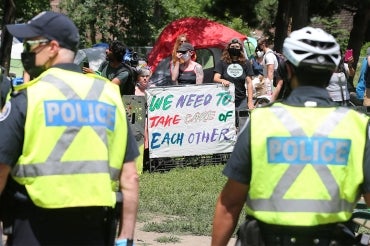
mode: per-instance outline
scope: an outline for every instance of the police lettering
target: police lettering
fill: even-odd
[[[351,144],[351,140],[347,139],[330,138],[322,137],[269,137],[267,141],[268,163],[306,164],[337,165],[347,165]]]
[[[115,121],[115,115],[116,107],[105,103],[96,101],[88,100],[67,100],[69,101],[61,100],[53,100],[49,101],[45,101],[44,104],[46,126],[104,126],[112,130],[114,129]]]

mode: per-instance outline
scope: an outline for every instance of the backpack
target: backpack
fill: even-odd
[[[126,71],[128,72],[128,77],[126,83],[120,84],[119,86],[121,95],[134,95],[135,91],[135,82],[136,78],[134,75],[134,74],[133,70],[131,66],[123,62],[120,64],[124,65],[115,73],[114,77],[118,76],[118,74]],[[104,61],[104,62],[101,66],[101,71],[103,71],[109,64],[109,62],[108,61]]]
[[[135,85],[136,77],[138,77],[133,75],[135,74],[133,68],[129,65],[125,63],[122,63],[125,71],[128,71],[129,75],[126,82],[122,85],[120,85],[120,91],[121,95],[134,95],[135,93]]]
[[[291,90],[289,82],[287,80],[287,75],[286,66],[287,58],[282,54],[278,52],[274,51],[270,51],[266,52],[268,53],[272,52],[275,56],[277,60],[278,64],[278,68],[275,70],[274,71],[273,86],[276,87],[277,85],[277,81],[281,79],[283,80],[283,85],[277,98],[278,99],[283,99],[287,97],[290,94]]]

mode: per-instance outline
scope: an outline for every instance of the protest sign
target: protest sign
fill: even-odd
[[[204,84],[202,85],[170,86],[166,87],[154,87],[147,90],[149,145],[150,158],[203,155],[218,153],[227,153],[231,152],[234,146],[236,139],[234,91],[234,85],[230,83],[230,87],[225,87],[219,84]]]

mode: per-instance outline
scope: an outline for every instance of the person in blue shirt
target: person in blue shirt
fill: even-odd
[[[366,57],[363,59],[361,67],[360,74],[356,88],[356,94],[358,99],[363,100],[366,87],[366,85],[365,81],[366,81],[365,75],[368,65],[369,67],[370,61],[370,46],[367,50]]]

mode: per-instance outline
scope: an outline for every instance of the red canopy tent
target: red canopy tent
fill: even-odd
[[[210,47],[216,47],[223,49],[228,42],[233,38],[238,38],[243,42],[247,37],[247,36],[217,22],[203,18],[193,17],[186,17],[174,21],[167,25],[161,33],[148,56],[148,64],[152,67],[152,71],[154,71],[161,60],[171,55],[174,44],[178,35],[185,33],[189,41],[194,47],[196,49]]]

